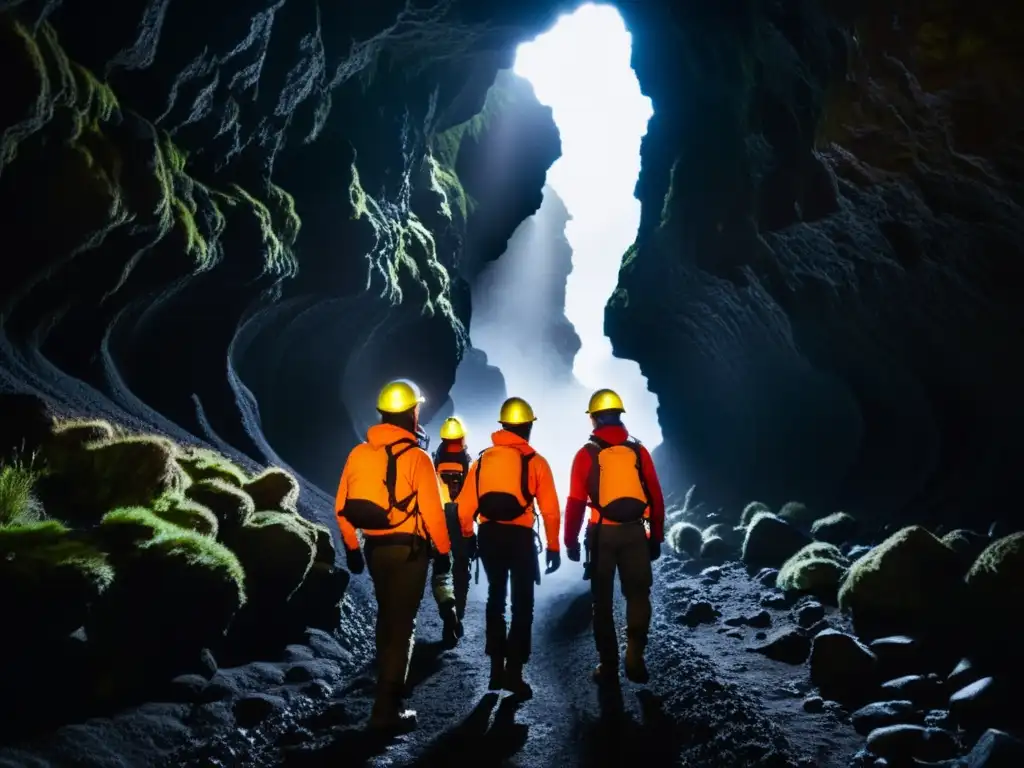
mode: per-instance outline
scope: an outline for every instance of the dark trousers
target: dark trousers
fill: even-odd
[[[619,649],[613,611],[615,575],[618,571],[622,593],[626,601],[626,633],[628,642],[642,652],[646,646],[651,618],[650,592],[653,580],[646,530],[642,524],[592,526],[588,531],[591,549],[591,584],[593,603],[593,630],[598,653],[602,662],[617,664]]]
[[[376,624],[376,644],[378,675],[380,686],[397,689],[404,686],[413,649],[417,614],[425,590],[429,561],[429,549],[426,541],[418,540],[415,546],[390,543],[391,536],[379,536],[369,540],[364,548],[369,572],[373,582],[378,608]]]
[[[433,571],[431,580],[432,592],[443,620],[450,611],[453,603],[457,615],[460,620],[464,617],[471,575],[471,565],[466,553],[458,517],[458,506],[454,503],[445,504],[445,513],[447,528],[451,544],[452,568],[450,573],[441,575]]]
[[[486,607],[486,655],[505,659],[514,663],[526,664],[530,656],[534,601],[535,577],[538,565],[533,528],[516,525],[493,523],[481,524],[478,533],[479,553],[488,581],[488,597]],[[511,584],[511,625],[506,625],[506,608],[509,586]]]

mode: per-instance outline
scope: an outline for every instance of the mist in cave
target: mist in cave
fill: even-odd
[[[566,492],[572,458],[591,428],[585,411],[589,394],[602,386],[615,389],[623,398],[627,407],[626,423],[632,434],[653,450],[663,439],[657,416],[658,404],[636,362],[615,358],[604,330],[604,308],[616,286],[621,258],[634,241],[640,218],[640,203],[633,195],[640,168],[640,144],[653,111],[650,100],[643,95],[631,66],[631,37],[618,11],[609,6],[587,4],[560,18],[551,30],[519,47],[513,71],[531,83],[540,102],[550,107],[562,141],[562,156],[548,171],[543,207],[514,233],[503,256],[482,274],[473,288],[472,344],[504,377],[506,393],[527,398],[538,415],[531,442],[549,459],[562,497]],[[464,362],[451,395],[455,412],[466,420],[474,451],[487,446],[489,433],[496,428],[498,403],[472,393],[472,384],[479,376],[479,356]]]

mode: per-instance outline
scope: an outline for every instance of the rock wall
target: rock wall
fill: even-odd
[[[559,152],[557,130],[527,85],[497,71],[508,63],[507,37],[466,42],[437,9],[417,11],[398,3],[377,3],[372,13],[300,3],[253,3],[215,17],[207,6],[184,1],[126,4],[99,15],[94,3],[0,2],[1,63],[12,88],[1,107],[0,200],[10,222],[5,236],[21,252],[2,285],[2,380],[4,389],[39,392],[64,410],[108,415],[206,441],[259,462],[287,464],[330,491],[346,454],[372,415],[372,397],[382,381],[401,374],[420,381],[434,410],[444,401],[465,346],[470,307],[467,277],[499,254],[515,226],[539,207],[544,174]],[[472,159],[494,156],[482,177]]]
[[[1011,363],[1024,338],[1021,308],[1014,292],[1024,241],[1021,195],[1019,11],[1004,9],[995,14],[966,3],[828,3],[826,7],[790,2],[737,4],[666,12],[660,26],[635,24],[634,68],[655,106],[638,189],[645,211],[638,244],[626,257],[606,318],[617,354],[638,360],[660,400],[662,425],[679,474],[716,503],[736,505],[755,497],[775,504],[798,497],[820,508],[850,507],[872,515],[913,514],[918,520],[1008,516],[1014,467],[1020,464],[1021,372]],[[675,57],[657,56],[673,38]]]
[[[108,3],[0,0],[5,96],[0,110],[0,198],[5,214],[5,279],[1,285],[3,388],[40,391],[69,409],[111,409],[166,430],[180,429],[264,462],[276,451],[308,478],[330,487],[341,459],[370,414],[357,409],[387,375],[414,375],[440,408],[453,380],[470,314],[468,283],[540,202],[541,179],[559,150],[548,114],[537,106],[523,117],[524,94],[486,97],[499,71],[510,66],[515,44],[545,29],[569,3],[539,0],[508,4],[455,1],[432,5],[383,0],[368,6],[251,0],[226,12],[191,0]],[[1000,514],[1020,457],[1016,354],[1024,335],[1014,287],[1024,234],[1020,209],[1020,14],[1010,6],[990,12],[959,2],[868,3],[742,0],[714,4],[650,2],[620,7],[634,38],[634,67],[655,111],[643,149],[641,233],[625,259],[606,323],[618,355],[638,360],[661,402],[665,466],[717,505],[801,498],[818,507],[849,506],[865,513]]]

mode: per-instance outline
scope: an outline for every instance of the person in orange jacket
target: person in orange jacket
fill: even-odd
[[[523,669],[530,657],[535,584],[540,582],[537,542],[541,539],[535,529],[538,521],[537,506],[543,519],[546,544],[546,573],[552,573],[560,567],[560,507],[549,463],[529,445],[529,439],[535,419],[532,407],[523,399],[512,396],[502,404],[499,419],[502,429],[492,434],[492,446],[484,450],[470,468],[458,503],[461,529],[471,556],[478,551],[488,580],[485,653],[491,658],[490,690],[504,689],[524,699],[532,697],[532,690],[523,677]],[[511,626],[506,625],[506,604],[511,582]],[[479,521],[478,543],[474,531],[474,522]]]
[[[366,440],[352,449],[343,468],[336,498],[336,512],[350,572],[359,574],[368,564],[378,606],[376,641],[378,688],[370,719],[370,727],[388,729],[415,726],[415,711],[402,711],[402,702],[414,640],[416,617],[425,589],[432,545],[437,554],[434,562],[451,564],[450,541],[441,502],[439,485],[430,455],[418,445],[419,409],[424,400],[415,384],[404,379],[388,383],[379,393],[377,408],[382,421],[368,430]],[[365,560],[356,533],[362,531]]]
[[[462,488],[471,461],[466,445],[466,431],[461,421],[455,416],[445,419],[440,429],[441,442],[434,455],[434,465],[441,483],[441,496],[452,546],[452,570],[439,572],[435,569],[432,581],[432,590],[444,627],[443,643],[448,647],[454,647],[463,635],[462,621],[464,617],[470,581],[470,561],[465,551],[460,533],[457,500]]]
[[[627,678],[640,684],[648,682],[649,676],[644,660],[651,616],[650,592],[653,580],[651,562],[659,557],[664,536],[664,497],[652,459],[647,449],[629,435],[620,417],[625,410],[621,399],[613,390],[603,389],[592,394],[587,411],[591,418],[593,432],[588,443],[575,455],[565,514],[565,544],[569,560],[580,561],[579,536],[587,504],[592,508],[586,534],[593,605],[593,628],[599,659],[594,678],[600,683],[618,680],[619,648],[613,616],[614,579],[617,569],[626,603],[627,643],[625,669]]]

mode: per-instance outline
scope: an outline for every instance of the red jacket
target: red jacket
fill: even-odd
[[[564,520],[564,540],[567,547],[577,545],[585,514],[589,493],[587,487],[592,461],[590,452],[584,447],[578,451],[573,461],[571,480]],[[651,456],[646,447],[640,445],[641,467],[650,497],[649,515],[652,539],[660,544],[664,539],[664,497]],[[596,429],[593,434],[605,442],[615,445],[625,443],[629,435],[624,426],[606,426]],[[592,522],[596,522],[595,511]]]

